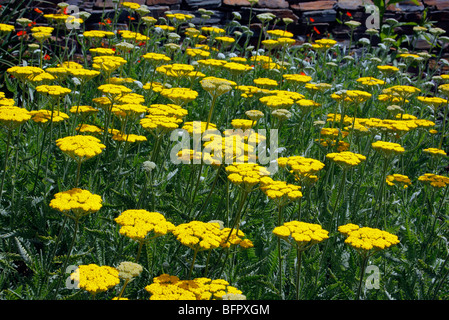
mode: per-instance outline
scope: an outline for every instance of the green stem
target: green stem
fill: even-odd
[[[359,283],[356,298],[356,300],[359,300],[360,297],[363,280],[364,275],[365,273],[366,265],[368,261],[369,256],[367,255],[362,257],[362,261],[360,275]]]
[[[198,251],[199,247],[197,247],[196,249],[195,247],[194,253],[194,257],[193,255],[192,261],[189,272],[188,277],[189,280],[191,277],[194,265]]]
[[[302,260],[302,250],[299,249],[299,247],[297,247],[297,265],[296,284],[296,299],[299,300],[300,292],[300,275]]]
[[[9,150],[10,148],[12,131],[10,130],[8,130],[6,148],[6,153],[4,158],[4,162],[3,171],[0,189],[0,201],[1,203],[3,193],[3,189],[6,175],[7,164],[9,156]]]

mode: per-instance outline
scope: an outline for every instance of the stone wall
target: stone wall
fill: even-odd
[[[348,28],[340,22],[355,19],[363,24],[358,30],[359,36],[363,34],[369,14],[364,6],[372,4],[371,0],[320,0],[316,1],[294,0],[260,0],[252,9],[253,15],[265,12],[270,12],[281,18],[288,17],[294,21],[287,28],[300,38],[304,38],[313,33],[319,37],[330,33],[337,39],[343,40],[348,38]],[[246,0],[128,0],[149,6],[154,17],[162,16],[165,11],[181,12],[195,14],[197,18],[193,23],[200,21],[197,9],[204,8],[215,12],[206,23],[219,26],[226,24],[232,17],[232,12],[237,11],[242,15],[242,25],[248,20],[250,9],[250,3]],[[428,21],[434,21],[436,26],[449,31],[449,0],[418,0],[420,5],[416,5],[407,0],[387,8],[385,18],[394,18],[399,21],[420,22],[426,14]],[[72,0],[66,0],[67,3],[78,5],[81,10],[89,11],[93,14],[87,23],[93,28],[103,14],[113,14],[112,0],[92,0],[88,1]],[[405,34],[413,33],[412,26],[405,26],[400,31]],[[257,19],[254,19],[253,29],[257,30],[259,26]],[[277,26],[283,27],[282,21]],[[60,1],[51,0],[55,3]]]

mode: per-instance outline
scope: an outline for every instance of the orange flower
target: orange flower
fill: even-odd
[[[37,8],[35,8],[34,11],[40,14],[44,13],[43,12],[43,11]]]

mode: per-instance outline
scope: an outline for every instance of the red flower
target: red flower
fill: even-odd
[[[128,19],[132,21],[136,19],[135,18],[130,16],[128,16]]]
[[[43,12],[43,11],[37,8],[35,8],[34,11],[40,14],[44,13]]]
[[[29,22],[28,27],[32,27],[32,26],[36,25],[36,22],[34,21],[30,23]]]
[[[17,36],[21,36],[26,34],[26,31],[18,31],[17,34]]]
[[[67,7],[63,9],[63,12],[66,16],[67,15]]]
[[[352,17],[352,14],[351,13],[347,11],[346,14],[348,17]]]
[[[317,27],[315,25],[313,28],[314,30],[317,34],[321,34]]]
[[[50,55],[46,54],[43,58],[45,60],[50,60],[51,59]]]
[[[311,18],[309,18],[310,22],[315,22],[315,19]]]

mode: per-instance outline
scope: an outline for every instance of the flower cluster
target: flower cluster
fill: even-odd
[[[102,200],[101,196],[92,193],[87,190],[85,190],[78,188],[74,188],[67,191],[60,192],[55,194],[53,199],[50,202],[49,206],[54,209],[59,211],[71,217],[68,212],[72,211],[75,215],[73,218],[79,219],[81,217],[85,215],[99,211],[102,207]]]
[[[176,237],[176,239],[186,246],[198,251],[214,249],[219,247],[222,242],[222,231],[218,223],[212,222],[204,222],[195,220],[190,222],[181,224],[175,227],[172,232]]]
[[[74,136],[68,136],[61,138],[56,141],[56,145],[61,149],[61,151],[73,159],[77,161],[82,162],[96,156],[102,152],[106,147],[105,145],[101,143],[99,139],[93,136],[85,135],[78,135]]]
[[[367,254],[371,250],[377,251],[385,249],[390,247],[399,243],[399,240],[397,236],[386,231],[381,230],[376,228],[362,227],[351,223],[344,225],[338,227],[339,232],[346,236],[345,243],[353,247],[362,254]]]
[[[228,174],[228,179],[234,184],[241,186],[246,191],[251,191],[256,184],[260,183],[262,177],[271,175],[270,173],[266,168],[256,164],[250,163],[236,163],[226,167],[226,171]]]
[[[321,227],[322,226],[318,224],[308,223],[300,221],[289,221],[278,227],[274,228],[273,233],[276,236],[289,242],[292,241],[297,245],[299,250],[305,250],[313,245],[323,241],[329,238],[329,232]]]
[[[150,300],[219,300],[228,294],[234,294],[239,295],[243,293],[235,287],[230,285],[227,281],[220,279],[200,278],[196,278],[192,280],[180,280],[177,276],[173,276],[168,274],[163,274],[153,279],[153,283],[145,287],[145,290],[151,294]]]
[[[445,176],[429,173],[425,173],[425,174],[419,177],[418,180],[426,184],[428,184],[436,188],[441,188],[446,187],[449,183],[449,178]]]
[[[119,272],[118,270],[112,267],[108,266],[99,266],[95,264],[90,264],[86,265],[79,265],[75,272],[70,275],[71,280],[75,281],[81,289],[85,290],[91,294],[94,295],[98,293],[107,291],[120,283]]]
[[[372,148],[386,156],[391,156],[401,154],[405,152],[405,150],[400,144],[391,142],[379,141],[375,141],[377,142],[372,143]]]
[[[161,213],[148,211],[143,209],[130,209],[123,212],[113,220],[121,226],[119,233],[136,241],[144,241],[148,236],[151,238],[162,236],[173,231],[175,227],[171,222],[167,221]]]
[[[389,186],[393,186],[397,185],[402,186],[405,190],[410,184],[411,186],[411,181],[409,177],[405,175],[397,174],[391,174],[393,175],[388,175],[386,178],[386,182]]]
[[[303,196],[301,192],[301,187],[296,185],[290,184],[284,181],[278,181],[274,180],[270,177],[262,177],[260,181],[260,189],[266,194],[269,199],[274,200],[277,204],[281,206],[285,205],[289,201],[294,201],[299,199]]]
[[[366,156],[356,153],[355,153],[348,151],[344,151],[342,152],[332,153],[328,153],[325,157],[336,163],[344,169],[348,169],[354,167],[358,165],[362,162],[366,160]]]

